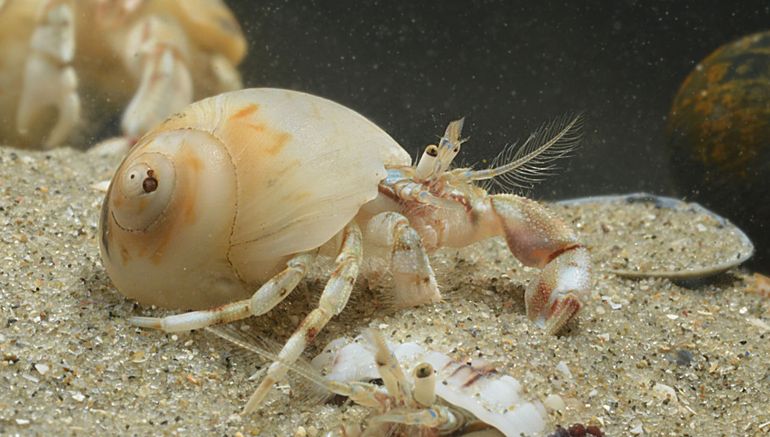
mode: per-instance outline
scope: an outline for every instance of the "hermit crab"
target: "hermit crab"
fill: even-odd
[[[0,108],[4,116],[0,118],[0,139],[15,145],[50,148],[66,141],[88,121],[90,125],[99,125],[116,109],[125,105],[121,127],[126,143],[130,143],[172,113],[180,110],[195,99],[241,87],[240,77],[235,67],[245,55],[246,42],[237,22],[222,0],[0,0]],[[97,107],[90,102],[100,102]]]
[[[485,437],[542,435],[547,419],[546,409],[541,401],[527,398],[520,382],[509,375],[498,373],[489,363],[478,360],[467,362],[456,361],[444,353],[429,349],[415,342],[395,344],[387,342],[379,329],[369,328],[352,341],[341,338],[332,340],[310,364],[303,361],[290,365],[290,370],[319,388],[321,394],[333,394],[348,397],[352,402],[373,409],[374,413],[365,424],[350,424],[328,433],[326,437],[341,436],[466,436]],[[230,325],[211,327],[206,330],[236,345],[268,359],[275,359],[271,344],[249,332]],[[302,388],[307,398],[320,397],[313,386]],[[382,387],[370,381],[382,380]]]
[[[194,103],[145,135],[124,159],[113,178],[103,204],[100,222],[100,244],[103,263],[118,291],[143,303],[198,311],[161,318],[133,317],[131,323],[169,332],[191,330],[268,312],[291,293],[320,251],[335,251],[335,266],[316,309],[309,313],[281,350],[245,410],[253,410],[331,318],[345,309],[364,255],[385,257],[392,273],[392,298],[398,305],[416,305],[441,299],[427,253],[441,247],[461,247],[498,234],[504,237],[512,253],[525,264],[543,269],[525,293],[527,315],[554,334],[575,316],[590,285],[590,259],[587,249],[578,242],[573,231],[539,203],[509,194],[489,194],[474,181],[513,177],[513,171],[530,178],[573,147],[579,136],[579,118],[565,119],[539,130],[516,152],[504,151],[496,166],[484,170],[450,167],[460,148],[462,121],[451,122],[438,145],[429,145],[414,167],[409,156],[390,136],[358,113],[331,101],[299,92],[277,89],[249,89],[223,94]]]

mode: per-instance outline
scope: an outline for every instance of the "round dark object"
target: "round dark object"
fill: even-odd
[[[571,437],[585,437],[586,435],[586,431],[584,425],[577,423],[572,425],[571,425],[568,430]]]
[[[547,437],[570,437],[569,431],[561,426],[557,425],[555,432],[548,435],[550,436]]]
[[[594,425],[590,425],[586,427],[586,430],[587,434],[596,437],[604,437],[604,434],[598,426]]]
[[[757,246],[757,253],[753,261],[754,267],[767,269],[770,258],[770,236],[768,224],[770,220],[770,31],[748,36],[719,48],[699,63],[682,84],[674,100],[668,120],[667,137],[674,179],[683,197],[697,201],[727,217],[745,231]]]

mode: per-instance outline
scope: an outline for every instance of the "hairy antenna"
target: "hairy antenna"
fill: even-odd
[[[566,156],[578,146],[582,136],[582,130],[583,118],[581,114],[574,116],[564,116],[543,125],[530,136],[520,148],[515,144],[506,147],[493,159],[491,168],[477,171],[471,171],[466,175],[472,180],[491,180],[493,184],[504,190],[509,190],[513,188],[530,188],[536,183],[552,173],[556,166],[553,161]]]

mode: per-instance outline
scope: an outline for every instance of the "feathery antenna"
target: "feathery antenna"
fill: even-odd
[[[491,168],[483,170],[471,171],[467,176],[472,180],[492,180],[493,184],[506,191],[515,188],[530,188],[536,183],[553,173],[556,167],[555,161],[570,154],[579,145],[582,135],[583,116],[579,114],[575,116],[564,116],[543,125],[538,129],[519,147],[515,144],[506,147],[493,159]]]

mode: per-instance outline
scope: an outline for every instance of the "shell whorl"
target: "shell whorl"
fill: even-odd
[[[128,231],[140,232],[145,231],[160,220],[166,212],[175,194],[176,178],[176,170],[172,159],[167,155],[156,152],[140,154],[124,165],[114,181],[110,196],[111,202],[111,210],[116,223],[121,228]]]
[[[230,236],[236,212],[236,181],[232,160],[221,142],[208,132],[194,128],[158,129],[143,138],[128,155],[114,176],[102,216],[100,243],[104,265],[117,288],[124,294],[140,301],[166,307],[205,307],[220,304],[244,293],[244,286],[227,260]],[[188,293],[181,296],[175,292],[181,289]]]

